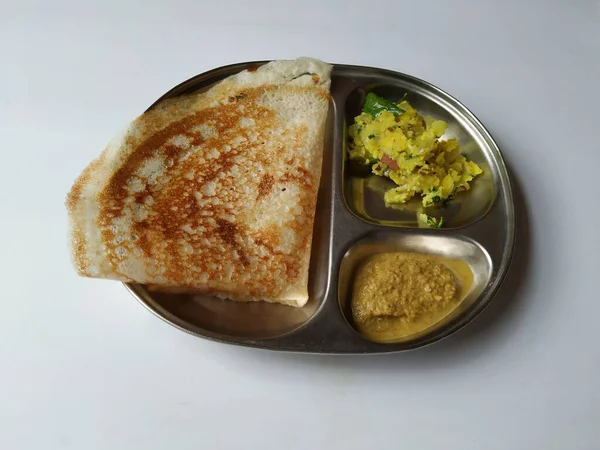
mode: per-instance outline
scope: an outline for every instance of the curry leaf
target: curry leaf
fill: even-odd
[[[396,116],[398,116],[405,112],[401,109],[396,105],[396,104],[373,93],[369,93],[366,97],[364,106],[362,111],[369,114],[374,118],[383,111],[387,111],[392,112]]]

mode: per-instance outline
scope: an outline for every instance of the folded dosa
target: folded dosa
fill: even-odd
[[[273,61],[254,70],[246,70],[223,80],[204,92],[165,100],[137,118],[121,133],[112,140],[98,158],[83,171],[68,194],[67,207],[70,219],[72,257],[79,275],[147,284],[153,289],[207,294],[239,301],[266,301],[301,306],[308,300],[308,273],[315,212],[323,156],[324,132],[328,108],[331,66],[318,60],[301,58],[296,60]]]

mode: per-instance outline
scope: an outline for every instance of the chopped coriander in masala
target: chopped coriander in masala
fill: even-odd
[[[443,228],[445,224],[445,220],[443,216],[438,219],[423,213],[419,213],[417,216],[418,222],[425,227],[434,228]]]
[[[480,167],[460,154],[460,148],[456,139],[441,139],[447,128],[446,122],[422,116],[405,100],[395,103],[370,93],[366,99],[363,111],[349,128],[350,143],[349,148],[349,158],[372,166],[372,172],[377,175],[388,177],[396,183],[397,187],[388,190],[384,195],[385,204],[402,204],[419,194],[425,207],[445,204],[459,193],[470,189],[469,183],[482,172]]]

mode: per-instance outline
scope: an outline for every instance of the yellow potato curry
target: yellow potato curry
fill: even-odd
[[[483,171],[476,163],[467,160],[460,152],[459,144],[456,139],[442,139],[448,126],[445,122],[420,115],[406,100],[394,103],[369,92],[362,113],[355,118],[354,122],[349,128],[349,158],[372,166],[372,173],[392,179],[397,186],[387,191],[383,196],[387,205],[401,204],[405,203],[415,196],[420,196],[424,207],[447,203],[459,193],[470,189],[470,182]]]

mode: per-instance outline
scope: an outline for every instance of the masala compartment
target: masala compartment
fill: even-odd
[[[458,228],[471,224],[485,215],[493,203],[495,196],[495,163],[480,132],[467,117],[468,111],[456,108],[447,101],[446,94],[431,86],[423,87],[412,77],[404,76],[385,84],[366,84],[350,92],[345,105],[345,126],[343,192],[346,205],[356,215],[367,222],[398,227]]]
[[[406,342],[434,332],[455,319],[467,310],[485,289],[492,272],[492,265],[489,255],[480,245],[466,238],[436,235],[432,233],[414,234],[409,235],[390,232],[373,233],[355,243],[345,254],[341,264],[338,283],[338,297],[340,308],[347,322],[365,338],[375,342],[386,343]]]

